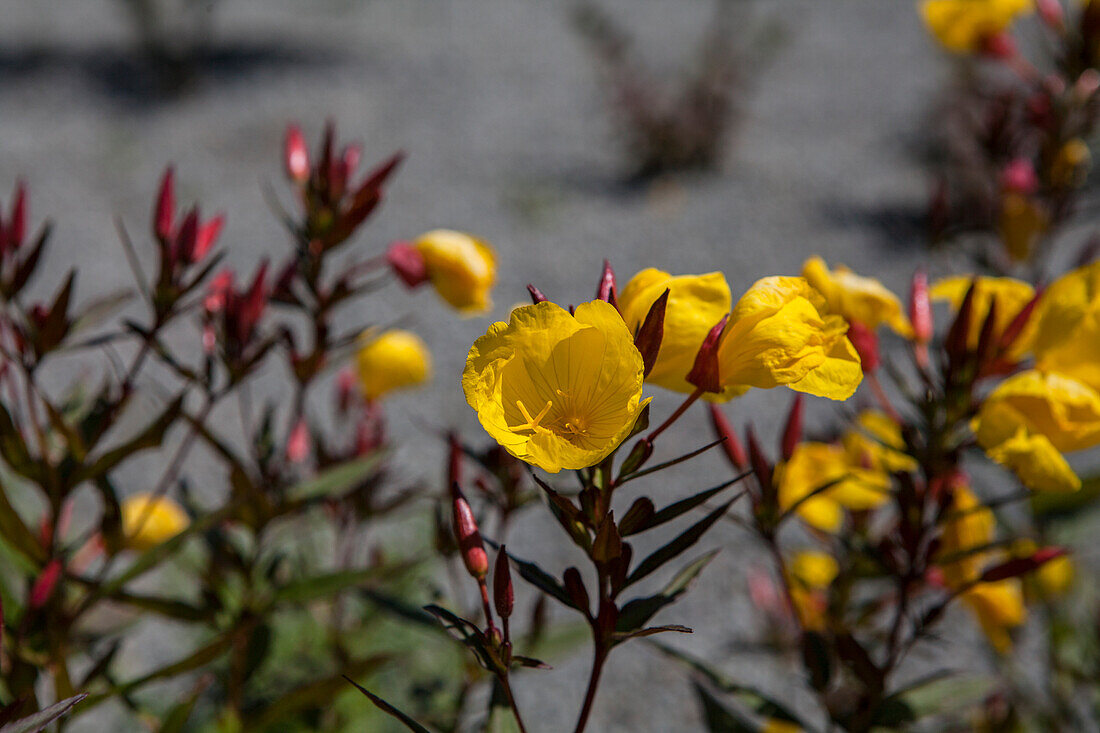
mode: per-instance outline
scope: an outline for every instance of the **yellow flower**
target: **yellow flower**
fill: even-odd
[[[825,592],[838,573],[838,565],[833,557],[825,553],[814,551],[803,551],[796,554],[787,565],[787,583],[793,608],[803,629],[822,631],[826,624],[827,598]]]
[[[1055,371],[1072,377],[1100,391],[1100,261],[1077,269],[1056,280],[1044,291],[1033,318],[1036,322],[1033,350],[1036,357],[1036,367],[1043,371]]]
[[[430,379],[431,369],[430,353],[421,339],[411,332],[400,330],[390,330],[378,334],[364,333],[357,356],[357,370],[361,389],[368,400],[376,400],[391,392],[416,386]]]
[[[1022,427],[1026,433],[1044,435],[1056,450],[1064,453],[1088,448],[1100,443],[1100,394],[1086,385],[1063,375],[1029,370],[1015,375],[1004,381],[986,397],[979,413],[975,430],[979,443],[987,450],[1017,436]]]
[[[642,407],[643,361],[620,314],[606,302],[594,301],[577,306],[574,317],[554,303],[546,302],[514,309],[508,323],[497,322],[471,347],[462,379],[465,396],[486,431],[514,456],[550,472],[594,466],[611,453],[629,434]]]
[[[428,276],[434,288],[445,301],[461,312],[473,314],[487,311],[491,307],[490,291],[496,280],[496,257],[492,248],[484,241],[464,233],[445,229],[437,229],[422,235],[412,244],[424,259]]]
[[[980,583],[959,596],[963,602],[971,608],[991,645],[999,654],[1007,654],[1013,645],[1010,630],[1023,624],[1026,619],[1026,611],[1021,584],[1018,579],[1009,579],[990,583]]]
[[[821,257],[812,257],[803,264],[802,276],[824,296],[830,311],[840,315],[848,321],[856,321],[873,330],[884,323],[901,336],[908,337],[913,331],[906,317],[900,299],[876,279],[860,276],[843,266],[838,266],[831,271]]]
[[[760,279],[743,295],[734,307],[718,348],[719,376],[724,389],[719,399],[728,399],[744,392],[750,387],[769,388],[785,385],[795,390],[836,400],[844,400],[851,396],[862,379],[860,359],[846,335],[847,324],[841,316],[828,313],[824,299],[804,278],[775,276]]]
[[[785,511],[798,503],[796,512],[808,525],[824,531],[835,532],[839,530],[843,522],[845,508],[858,511],[871,509],[880,505],[888,498],[890,479],[884,472],[867,469],[854,462],[842,446],[813,442],[804,442],[797,445],[789,460],[777,467],[776,477],[780,509]]]
[[[852,465],[879,470],[888,473],[915,471],[918,465],[916,459],[904,452],[906,448],[900,425],[886,413],[875,410],[865,410],[858,415],[855,429],[850,430],[844,435],[843,443],[849,459]]]
[[[1015,435],[987,449],[987,454],[992,460],[1014,472],[1026,487],[1039,491],[1072,492],[1080,488],[1081,482],[1060,452],[1054,447],[1046,436],[1039,434],[1029,434],[1025,428],[1021,426]]]
[[[1046,230],[1049,222],[1045,210],[1024,194],[1010,191],[1004,194],[1001,204],[1001,211],[999,225],[999,233],[1006,250],[1010,257],[1017,262],[1027,261],[1031,258],[1035,245]]]
[[[800,551],[794,555],[788,566],[790,574],[801,583],[810,588],[825,589],[833,582],[839,571],[837,562],[831,555],[818,551]]]
[[[955,488],[952,509],[942,530],[939,555],[945,580],[950,587],[958,589],[978,579],[989,560],[995,557],[994,553],[982,550],[993,542],[996,522],[992,511],[981,503],[966,487]],[[1006,653],[1011,647],[1010,629],[1022,624],[1026,617],[1021,584],[1017,578],[988,583],[978,583],[959,596],[973,611],[992,646],[1000,653]]]
[[[156,546],[176,536],[188,526],[189,518],[180,506],[167,497],[156,497],[147,493],[141,493],[129,497],[121,503],[121,514],[122,530],[126,547],[138,551],[144,551]]]
[[[1037,590],[1042,597],[1049,598],[1055,598],[1065,595],[1072,585],[1075,577],[1075,568],[1072,559],[1067,555],[1061,555],[1050,560],[1041,565],[1031,576],[1033,582],[1028,588]],[[1011,549],[1013,555],[1017,557],[1029,557],[1039,549],[1038,545],[1031,539],[1024,538],[1013,543]]]
[[[1007,30],[1018,15],[1032,10],[1032,0],[924,0],[920,6],[922,18],[927,28],[942,46],[955,53],[966,54],[979,51],[987,39]]]
[[[648,382],[677,392],[692,393],[696,388],[685,380],[691,370],[698,351],[708,332],[730,311],[731,295],[725,277],[719,272],[697,275],[673,276],[657,269],[649,268],[636,274],[619,293],[618,302],[621,313],[631,333],[637,333],[652,305],[666,289],[670,291],[665,313],[664,332],[657,361],[647,378]]]
[[[1079,138],[1073,138],[1065,143],[1059,150],[1051,164],[1050,175],[1051,182],[1056,186],[1064,188],[1080,187],[1084,182],[1091,164],[1091,154],[1086,143]]]
[[[996,301],[995,333],[998,337],[1013,320],[1034,297],[1034,288],[1028,283],[1011,278],[977,277],[968,334],[968,346],[972,349],[977,347],[983,325],[991,304]],[[933,300],[948,301],[954,311],[959,309],[975,278],[968,276],[955,276],[936,281],[930,290],[930,296]],[[1021,356],[1028,351],[1035,333],[1035,315],[1014,342],[1010,350],[1011,355]]]
[[[777,718],[769,718],[761,725],[760,733],[801,733],[803,729],[798,725],[790,721]]]

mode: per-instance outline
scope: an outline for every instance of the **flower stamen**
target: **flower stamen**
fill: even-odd
[[[547,415],[552,406],[552,401],[548,400],[545,405],[538,414],[532,417],[527,409],[521,400],[516,400],[516,404],[526,422],[523,424],[515,427],[516,430],[529,430],[536,432],[550,433],[551,431],[538,423]]]

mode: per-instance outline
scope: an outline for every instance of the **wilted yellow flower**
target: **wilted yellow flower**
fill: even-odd
[[[413,333],[402,330],[390,330],[377,334],[368,332],[363,335],[357,357],[357,369],[360,386],[367,400],[376,400],[391,392],[419,385],[431,378],[431,360],[429,351],[421,339]]]
[[[490,291],[496,280],[496,255],[487,242],[461,232],[437,228],[422,235],[412,244],[424,259],[428,276],[433,286],[442,298],[459,311],[472,314],[487,311],[491,305]]]
[[[798,504],[796,511],[804,522],[822,531],[837,532],[842,526],[845,508],[858,511],[872,509],[887,500],[890,487],[890,478],[885,472],[861,466],[842,446],[815,442],[798,443],[790,459],[776,467],[779,506],[784,511]]]
[[[995,519],[991,510],[980,502],[969,489],[961,486],[955,489],[951,513],[943,526],[939,555],[945,580],[950,588],[960,588],[977,580],[994,553],[983,550],[993,542],[995,531]],[[992,646],[1000,653],[1006,653],[1012,645],[1009,630],[1022,624],[1026,617],[1021,584],[1016,578],[989,583],[978,583],[959,596],[973,611]]]
[[[1036,366],[1039,370],[1057,372],[1072,377],[1100,391],[1100,261],[1077,269],[1056,280],[1044,291],[1033,318],[1036,322],[1033,350],[1036,357]]]
[[[743,295],[734,307],[718,348],[719,374],[723,390],[720,399],[728,399],[744,392],[750,387],[769,388],[785,385],[795,390],[842,401],[852,395],[863,377],[859,356],[846,336],[847,324],[842,317],[828,312],[823,296],[803,278],[775,276],[760,279]]]
[[[125,547],[138,551],[144,551],[156,546],[176,536],[188,526],[189,518],[179,505],[167,497],[155,497],[147,492],[130,496],[121,503],[121,521]]]
[[[1002,199],[999,226],[999,233],[1009,257],[1018,262],[1028,261],[1031,257],[1037,242],[1047,228],[1049,220],[1045,210],[1036,202],[1024,194],[1010,191],[1005,193]]]
[[[857,275],[847,268],[839,265],[831,271],[821,257],[813,257],[805,261],[801,275],[825,297],[829,311],[838,314],[848,321],[857,321],[872,330],[884,323],[901,336],[910,336],[912,330],[899,299],[876,279]]]
[[[924,0],[920,6],[921,16],[927,28],[942,46],[955,53],[965,54],[979,51],[989,38],[1005,31],[1009,28],[1017,16],[1032,9],[1032,0]]]
[[[620,314],[607,302],[595,301],[578,305],[573,316],[554,303],[546,302],[514,309],[508,323],[497,322],[471,347],[463,375],[464,394],[486,431],[514,456],[552,473],[597,465],[625,439],[646,401],[642,402],[643,361]]]
[[[998,337],[1033,298],[1035,294],[1034,288],[1028,283],[1012,278],[977,277],[971,319],[968,331],[968,346],[972,349],[977,347],[983,325],[991,304],[996,301],[995,333]],[[930,291],[930,296],[933,300],[948,301],[954,311],[959,309],[975,278],[968,276],[956,276],[942,279],[934,283]],[[1033,316],[1010,348],[1010,354],[1019,356],[1029,350],[1035,333],[1035,320]]]
[[[619,293],[618,302],[621,313],[631,333],[637,333],[652,305],[667,288],[670,292],[665,312],[663,336],[657,361],[647,378],[648,382],[679,392],[692,393],[696,388],[685,380],[691,370],[698,351],[708,332],[730,311],[731,301],[730,289],[723,274],[719,272],[697,275],[673,276],[652,267],[636,274]]]
[[[1044,435],[1057,450],[1064,453],[1088,448],[1100,443],[1100,394],[1086,385],[1063,375],[1029,370],[1010,377],[997,386],[985,399],[978,416],[975,430],[979,443],[987,450],[1017,435],[1021,427],[1029,434]]]

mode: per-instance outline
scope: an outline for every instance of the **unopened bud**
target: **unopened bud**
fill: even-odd
[[[547,301],[547,297],[533,284],[528,284],[526,287],[532,299],[533,304],[536,304]]]
[[[295,182],[302,183],[309,179],[310,167],[308,149],[301,130],[297,125],[288,125],[285,139],[284,158],[285,169],[289,178]]]
[[[984,55],[990,58],[998,60],[1008,60],[1014,57],[1017,52],[1017,47],[1014,39],[1008,32],[999,32],[986,37],[983,42],[981,50]]]
[[[24,184],[21,180],[17,185],[12,204],[9,226],[7,231],[10,247],[17,250],[23,242],[26,232],[26,189]]]
[[[307,423],[304,418],[300,418],[295,424],[291,431],[286,444],[286,452],[287,460],[291,463],[300,463],[306,459],[309,454],[311,441]]]
[[[1026,158],[1017,158],[1010,161],[1001,171],[1001,185],[1004,190],[1021,194],[1030,195],[1037,190],[1039,182],[1035,169],[1030,160]]]
[[[596,299],[606,301],[617,308],[617,293],[615,275],[609,261],[605,259],[596,293]]]
[[[717,393],[722,391],[719,369],[718,349],[729,314],[725,314],[721,319],[708,333],[698,351],[693,366],[686,379],[690,383],[708,392]]]
[[[52,596],[62,572],[63,567],[60,559],[55,558],[49,561],[36,579],[29,594],[28,604],[31,609],[38,609],[45,605]]]
[[[781,443],[782,458],[787,461],[793,454],[797,445],[801,441],[804,407],[803,394],[797,393],[790,410],[784,430]]]
[[[743,446],[725,415],[717,405],[709,404],[708,411],[716,437],[723,440],[721,446],[728,460],[737,471],[744,471],[748,467],[749,462]]]
[[[1064,30],[1064,12],[1060,0],[1036,0],[1035,5],[1038,14],[1041,20],[1053,30],[1060,31]]]
[[[664,331],[664,322],[670,290],[666,289],[652,304],[646,316],[635,337],[635,345],[642,356],[645,376],[649,375],[658,359]]]
[[[488,558],[471,507],[457,484],[452,484],[453,516],[453,529],[463,561],[470,575],[480,581],[485,578],[489,571]]]
[[[503,619],[511,616],[514,606],[514,590],[511,578],[509,562],[505,546],[501,545],[497,557],[494,570],[494,603],[496,612]]]
[[[764,493],[768,495],[772,487],[772,467],[766,455],[759,444],[751,424],[747,429],[747,436],[749,456],[753,470]]]
[[[174,190],[174,171],[172,167],[168,167],[165,172],[160,187],[154,212],[154,232],[157,238],[163,241],[170,240],[172,233],[175,207]]]
[[[386,253],[386,259],[394,273],[402,280],[407,287],[414,288],[428,281],[429,277],[425,259],[416,247],[407,242],[393,242]]]
[[[920,344],[927,344],[932,338],[934,330],[932,309],[929,294],[929,287],[926,273],[922,270],[917,270],[914,274],[911,282],[909,306],[909,316],[916,342]]]
[[[850,321],[847,337],[860,357],[863,372],[867,374],[872,373],[877,369],[881,362],[879,351],[877,333],[857,321]]]

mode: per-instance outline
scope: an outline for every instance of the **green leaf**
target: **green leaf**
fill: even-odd
[[[385,654],[378,654],[348,662],[343,673],[307,683],[280,695],[278,699],[260,710],[257,718],[246,725],[246,729],[260,731],[269,730],[281,722],[285,723],[294,715],[312,708],[330,708],[333,701],[345,688],[349,675],[364,675],[372,673],[389,661],[392,656]]]
[[[718,554],[718,550],[714,550],[697,559],[683,569],[656,595],[632,600],[621,608],[616,624],[616,633],[629,634],[641,628],[661,609],[675,602],[685,591],[706,565]]]
[[[344,678],[353,685],[373,703],[378,708],[400,722],[407,728],[414,733],[432,733],[429,729],[421,725],[409,716],[379,697],[375,695],[356,683],[350,678],[345,676]]]
[[[668,522],[701,505],[725,489],[749,475],[746,473],[712,488],[676,502],[654,513],[636,526],[631,526],[629,531],[622,530],[624,536],[637,534]],[[733,501],[737,500],[744,492],[733,499]]]
[[[576,607],[564,586],[551,575],[532,562],[523,560],[508,552],[508,556],[516,566],[521,576],[530,583],[572,609]],[[491,540],[484,540],[495,549],[499,549],[499,545]]]
[[[6,487],[0,482],[0,534],[7,545],[34,563],[36,567],[42,565],[46,560],[45,551],[8,499]]]
[[[694,682],[693,687],[702,707],[706,730],[710,733],[758,733],[759,727],[739,713],[723,705],[717,698],[698,682]]]
[[[89,696],[85,693],[61,701],[27,717],[7,724],[0,728],[0,733],[37,733],[43,730],[50,724],[69,712],[75,705]]]
[[[15,425],[11,416],[6,407],[0,401],[0,455],[14,472],[35,483],[42,484],[46,483],[44,470],[45,464],[32,457],[20,431]]]
[[[357,483],[369,477],[377,468],[384,456],[384,452],[376,452],[368,456],[340,464],[288,489],[287,496],[290,501],[305,502],[325,498],[335,498],[354,487]]]
[[[638,638],[645,637],[667,632],[694,633],[691,628],[681,625],[665,625],[653,627],[649,627],[626,633],[614,633],[614,639],[616,643],[624,641],[631,638]]]
[[[397,566],[385,566],[339,571],[296,580],[282,586],[275,592],[273,602],[277,604],[284,603],[300,603],[330,597],[343,591],[394,573],[407,571],[413,567],[414,563],[404,563]]]
[[[726,439],[722,438],[714,441],[683,455],[653,466],[621,477],[617,480],[616,485],[620,486],[627,482],[665,469],[686,461],[699,455],[722,443]]]
[[[209,616],[206,610],[177,599],[160,598],[118,591],[110,596],[111,600],[126,604],[170,618],[182,621],[203,621]]]
[[[647,576],[695,544],[711,526],[715,523],[725,514],[736,499],[735,497],[713,511],[701,520],[690,527],[671,541],[646,557],[631,573],[624,584],[624,588]]]

